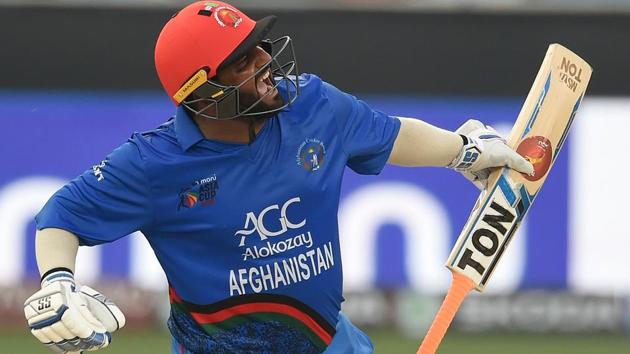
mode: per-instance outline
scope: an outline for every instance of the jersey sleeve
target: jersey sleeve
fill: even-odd
[[[37,228],[59,228],[72,232],[79,238],[80,244],[90,246],[110,242],[147,226],[152,220],[151,196],[149,182],[145,173],[145,163],[134,141],[129,141],[112,152],[107,158],[64,186],[51,197],[35,218]]]
[[[379,174],[387,161],[400,128],[400,121],[396,118],[373,109],[366,103],[349,94],[343,92],[329,84],[324,83],[324,92],[332,106],[344,150],[348,157],[347,166],[359,174]]]

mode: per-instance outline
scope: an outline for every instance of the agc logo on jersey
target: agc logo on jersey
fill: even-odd
[[[290,229],[297,229],[303,227],[306,223],[306,219],[296,222],[291,221],[287,216],[287,211],[290,205],[301,202],[300,197],[295,197],[286,201],[281,207],[277,204],[270,205],[264,209],[257,215],[251,211],[247,213],[243,229],[236,231],[235,236],[241,236],[239,247],[245,246],[245,237],[256,232],[260,235],[260,240],[266,240],[267,238],[281,235]],[[265,225],[265,218],[272,218],[272,215],[267,216],[267,214],[273,212],[278,219],[280,227],[276,230],[270,230]]]

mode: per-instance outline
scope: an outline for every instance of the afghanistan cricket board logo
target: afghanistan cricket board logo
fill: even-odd
[[[179,195],[178,211],[183,208],[190,209],[198,205],[205,207],[214,204],[218,189],[219,189],[218,181],[216,175],[211,176],[195,181],[189,186],[181,188]]]
[[[296,158],[297,164],[301,166],[308,171],[316,171],[320,169],[323,164],[325,160],[325,156],[326,152],[324,144],[320,140],[312,138],[308,138],[299,146]]]
[[[221,27],[230,27],[235,28],[239,26],[242,22],[242,18],[238,14],[235,9],[225,6],[219,6],[218,4],[211,2],[206,2],[203,9],[198,12],[198,15],[209,16],[213,16],[214,18]]]

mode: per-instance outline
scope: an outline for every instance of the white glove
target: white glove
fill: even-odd
[[[509,147],[504,139],[491,127],[485,125],[479,121],[470,119],[455,131],[463,137],[464,144],[460,153],[448,166],[460,172],[481,190],[486,189],[488,178],[494,167],[501,167],[506,166],[519,172],[531,175],[535,171],[532,164]]]
[[[97,350],[105,347],[111,343],[111,333],[125,325],[125,318],[120,309],[103,295],[87,286],[81,286],[78,292],[71,272],[65,271],[57,271],[46,276],[42,281],[42,288],[26,300],[24,306],[25,315],[33,335],[52,350],[58,353],[65,353]]]

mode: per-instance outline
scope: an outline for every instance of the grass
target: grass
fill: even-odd
[[[160,329],[148,330],[132,330],[125,329],[120,332],[116,332],[114,335],[112,346],[96,352],[106,354],[154,354],[161,353],[170,354],[170,336],[165,331]],[[0,330],[0,354],[49,354],[54,353],[46,348],[34,337],[26,329],[4,328]]]
[[[503,334],[495,333],[473,334],[448,333],[440,347],[439,354],[552,354],[630,354],[630,338],[615,335],[558,335],[534,334]],[[412,340],[389,331],[371,331],[369,333],[375,345],[376,353],[392,354],[405,353],[415,353],[419,344],[419,340]]]
[[[630,353],[630,339],[621,336],[600,334],[596,335],[557,335],[535,334],[471,334],[449,333],[440,348],[439,354],[534,354],[625,354]],[[161,329],[141,330],[126,329],[114,335],[114,342],[112,346],[97,353],[107,354],[153,354],[162,353],[169,354],[170,344],[169,335]],[[46,349],[33,337],[26,330],[13,328],[1,328],[0,333],[0,354],[46,354],[53,353]],[[376,353],[393,354],[415,353],[420,340],[405,337],[396,332],[389,330],[372,330],[368,332],[375,344]]]

